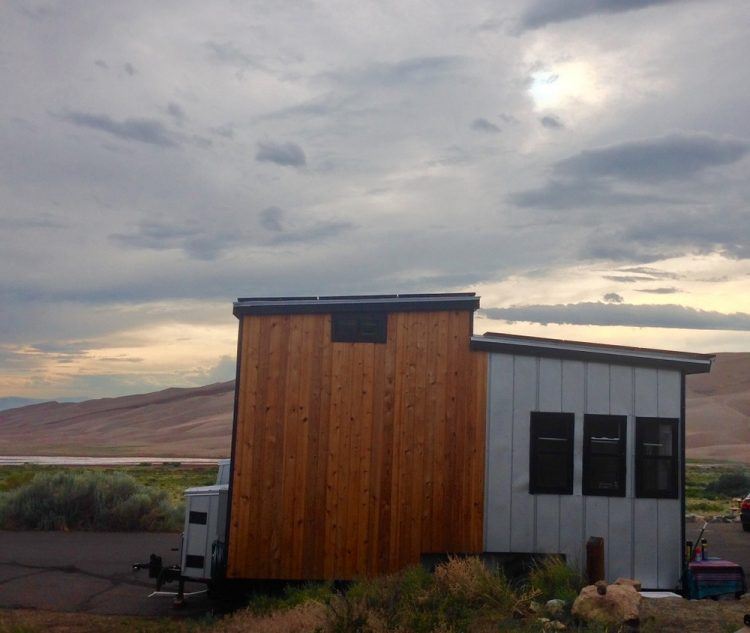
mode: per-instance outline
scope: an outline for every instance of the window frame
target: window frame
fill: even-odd
[[[636,423],[635,434],[635,498],[678,499],[680,490],[679,469],[680,459],[679,448],[680,418],[649,416],[639,416],[634,419]],[[655,424],[668,424],[672,427],[671,446],[671,456],[655,456],[645,455],[644,446],[644,430],[647,426]],[[673,485],[667,491],[645,491],[643,479],[646,464],[661,462],[659,461],[671,462],[669,471]]]
[[[553,412],[531,411],[530,415],[529,468],[529,494],[572,495],[574,488],[574,450],[575,428],[575,414],[567,412]],[[562,466],[565,477],[561,477],[561,484],[557,486],[543,486],[538,483],[537,476],[539,472],[538,459],[541,454],[559,454],[557,453],[539,452],[539,433],[535,428],[539,423],[552,421],[559,422],[563,425],[568,445],[564,454],[567,463]]]
[[[334,312],[331,316],[331,341],[335,343],[339,342],[350,343],[370,343],[383,344],[387,343],[387,335],[388,313],[377,311],[363,311],[361,312]],[[372,326],[372,332],[365,331],[366,325]]]
[[[587,496],[620,497],[625,497],[627,489],[627,415],[601,414],[584,414],[583,435],[582,480],[582,495]],[[591,426],[598,421],[606,421],[616,421],[619,425],[619,433],[620,437],[617,454],[611,456],[617,463],[619,488],[615,491],[598,489],[593,487],[592,476],[592,457],[597,456],[592,450],[591,442],[593,434]]]

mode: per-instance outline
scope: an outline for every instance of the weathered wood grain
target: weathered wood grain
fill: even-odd
[[[233,578],[348,579],[390,572],[418,562],[422,553],[479,552],[483,547],[485,419],[487,356],[469,349],[472,315],[469,311],[389,313],[387,344],[331,343],[331,315],[244,316],[241,365],[229,536],[228,575]]]

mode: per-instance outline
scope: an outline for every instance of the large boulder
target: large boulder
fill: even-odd
[[[571,612],[573,616],[586,622],[593,622],[607,626],[619,626],[623,624],[634,624],[638,622],[641,596],[633,586],[626,584],[609,585],[605,586],[603,582],[596,585],[589,585],[583,588],[573,604]]]
[[[626,578],[620,577],[615,580],[613,584],[618,585],[629,585],[633,587],[637,591],[641,591],[641,582],[637,580]]]

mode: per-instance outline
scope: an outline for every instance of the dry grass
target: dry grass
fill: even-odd
[[[0,633],[194,633],[198,633],[200,624],[188,621],[117,616],[108,616],[77,613],[62,613],[45,611],[18,609],[0,609]]]
[[[691,601],[679,599],[666,598],[662,599],[643,600],[641,611],[642,633],[730,633],[742,628],[744,614],[750,611],[750,599],[718,601],[707,600]]]
[[[248,610],[238,612],[224,619],[210,629],[212,633],[306,633],[325,630],[329,616],[327,607],[319,602],[309,601],[285,610],[276,611],[266,615],[255,614]]]

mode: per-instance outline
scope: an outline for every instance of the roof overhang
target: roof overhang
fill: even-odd
[[[395,312],[460,310],[475,311],[479,306],[479,298],[473,293],[444,293],[440,294],[410,294],[298,297],[279,297],[239,298],[233,305],[234,316],[281,314],[322,314],[338,312],[360,312],[364,311]]]
[[[471,336],[471,349],[499,353],[578,360],[627,365],[673,369],[687,374],[706,373],[710,371],[714,355],[612,345],[493,333]]]

